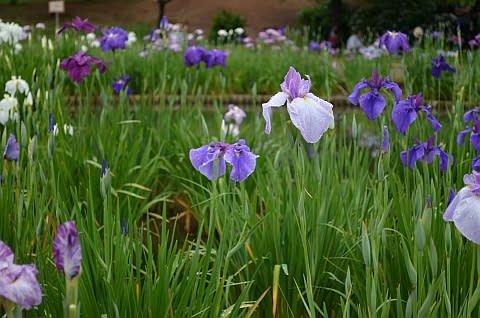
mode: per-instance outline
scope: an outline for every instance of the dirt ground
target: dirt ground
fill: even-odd
[[[172,0],[166,7],[166,14],[171,22],[186,24],[192,29],[196,28],[209,29],[213,16],[222,9],[229,10],[246,18],[248,32],[257,32],[268,27],[276,27],[288,25],[295,25],[299,9],[316,5],[314,0]],[[69,21],[77,15],[83,18],[88,18],[92,22],[100,25],[109,26],[114,25],[131,26],[141,24],[155,26],[158,16],[158,3],[154,0],[107,0],[101,1],[89,0],[91,1],[71,2],[65,2],[66,12],[61,17],[61,22]],[[25,24],[50,21],[51,24],[54,18],[48,14],[47,3],[40,3],[22,4],[14,6],[0,5],[0,18],[6,21],[16,21]]]

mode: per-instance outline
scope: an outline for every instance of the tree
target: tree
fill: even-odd
[[[171,2],[171,0],[157,0],[157,1],[159,5],[159,14],[157,23],[157,27],[159,26],[162,18],[165,14],[165,7],[167,3]]]

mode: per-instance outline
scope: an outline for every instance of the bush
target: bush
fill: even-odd
[[[219,37],[218,31],[223,29],[227,31],[234,30],[239,27],[244,28],[246,21],[243,17],[234,13],[224,10],[223,10],[218,13],[214,16],[212,27],[208,35],[209,41],[217,43],[223,43],[227,41],[229,37]]]

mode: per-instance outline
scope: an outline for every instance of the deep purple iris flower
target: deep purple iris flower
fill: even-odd
[[[206,51],[203,47],[197,46],[192,46],[188,47],[184,54],[184,58],[183,56],[185,66],[192,66],[197,65],[204,60],[204,56],[207,54],[207,49]]]
[[[49,112],[49,126],[48,131],[49,133],[53,133],[55,129],[55,123],[54,119],[53,114],[52,112]]]
[[[383,134],[381,143],[380,148],[380,150],[384,153],[388,152],[389,148],[389,136],[388,127],[385,125],[384,124],[383,130]]]
[[[251,152],[249,147],[245,143],[244,139],[240,139],[236,144],[226,144],[222,142],[211,143],[195,149],[191,149],[189,155],[193,167],[210,180],[214,180],[218,177],[223,176],[226,172],[226,162],[232,166],[230,177],[231,180],[238,182],[245,180],[255,169],[257,155]]]
[[[457,137],[457,144],[461,145],[464,141],[465,135],[472,133],[470,137],[470,142],[477,152],[480,152],[480,108],[475,108],[466,112],[464,115],[464,123],[468,125],[471,121],[473,124],[472,126],[460,132]]]
[[[399,32],[394,32],[388,31],[384,33],[380,39],[380,47],[385,46],[389,54],[395,54],[399,53],[400,49],[402,49],[404,53],[408,53],[410,49],[408,44],[408,40],[406,34]]]
[[[211,50],[206,52],[206,53],[203,57],[203,61],[205,62],[206,68],[211,68],[215,66],[220,66],[227,67],[226,63],[227,55],[224,51],[217,49],[213,49]]]
[[[77,83],[80,83],[84,77],[88,76],[91,72],[91,65],[97,65],[100,73],[104,73],[106,70],[104,63],[99,59],[89,55],[81,50],[73,55],[67,58],[61,62],[60,67],[68,72],[71,79]]]
[[[19,157],[20,149],[19,145],[16,140],[16,138],[14,134],[10,134],[9,138],[8,138],[6,146],[3,154],[3,158],[4,160],[17,161]]]
[[[130,77],[129,75],[124,75],[117,80],[112,83],[112,87],[113,91],[117,94],[120,94],[121,91],[125,91],[126,89],[126,94],[129,95],[133,94],[132,93],[132,89],[128,84]]]
[[[0,305],[5,300],[10,301],[21,306],[26,309],[39,305],[42,301],[42,294],[40,285],[38,282],[36,277],[38,273],[36,266],[32,264],[24,265],[18,265],[14,263],[14,255],[10,248],[2,241],[0,241]]]
[[[78,232],[74,221],[68,221],[58,226],[53,243],[53,254],[55,263],[59,271],[65,273],[66,278],[70,280],[74,278],[80,273],[81,269],[82,254]]]
[[[392,120],[398,132],[405,135],[406,131],[411,124],[416,120],[418,112],[424,112],[431,124],[434,131],[437,132],[442,126],[439,122],[434,116],[431,111],[431,106],[429,105],[424,106],[422,93],[416,94],[418,95],[409,96],[405,99],[397,103],[395,103],[392,112]]]
[[[416,166],[416,161],[423,161],[429,164],[433,162],[434,157],[438,155],[440,158],[440,169],[443,173],[448,169],[449,155],[445,152],[441,150],[441,145],[433,146],[433,142],[436,136],[431,136],[427,141],[422,143],[421,141],[417,140],[415,145],[407,151],[402,151],[400,154],[400,158],[403,164],[403,165],[407,166],[412,169]]]
[[[76,16],[72,21],[71,23],[65,23],[63,27],[58,31],[58,34],[62,33],[64,30],[69,29],[74,29],[78,32],[84,31],[89,33],[94,32],[97,27],[88,21],[88,18],[83,20],[80,17]]]
[[[441,55],[437,58],[432,59],[432,76],[437,79],[441,77],[440,76],[442,71],[446,71],[452,73],[456,72],[456,69],[447,64],[444,56],[442,55]]]
[[[119,27],[112,27],[112,28],[104,30],[102,38],[100,40],[100,47],[102,51],[110,51],[110,50],[114,51],[117,49],[126,49],[126,44],[128,40],[128,32],[123,29]]]
[[[353,91],[348,98],[352,104],[356,105],[360,102],[360,106],[369,120],[375,120],[382,113],[386,106],[386,100],[379,92],[382,87],[393,92],[395,97],[395,101],[397,104],[402,94],[402,91],[398,85],[394,82],[390,81],[388,77],[382,80],[382,78],[378,75],[376,71],[372,71],[372,80],[363,80],[356,85]],[[365,88],[370,88],[370,91],[364,94],[359,97],[360,91]]]

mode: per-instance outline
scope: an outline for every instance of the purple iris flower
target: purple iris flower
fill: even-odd
[[[479,198],[480,194],[480,173],[475,171],[471,174],[465,174],[463,180],[465,185],[456,195],[448,206],[443,216],[443,219],[448,222],[453,222],[461,234],[468,239],[480,245],[480,202]]]
[[[432,113],[430,105],[424,106],[422,93],[408,97],[406,99],[394,104],[392,112],[392,120],[397,130],[400,134],[405,135],[407,129],[416,119],[418,112],[424,112],[431,124],[434,131],[437,132],[442,126]]]
[[[120,94],[120,92],[126,90],[126,94],[129,95],[133,94],[132,93],[132,89],[128,84],[130,77],[129,75],[124,75],[117,80],[112,83],[112,87],[113,91],[117,94]]]
[[[432,76],[437,79],[440,77],[442,71],[445,71],[453,73],[457,70],[448,64],[447,64],[443,55],[439,55],[439,57],[437,58],[432,59]]]
[[[58,226],[53,243],[53,248],[54,260],[58,270],[65,273],[66,278],[70,280],[76,277],[80,273],[81,269],[82,253],[77,229],[74,221],[68,221]]]
[[[169,26],[169,23],[167,17],[164,15],[163,15],[159,25],[159,29],[162,30],[168,30]]]
[[[466,112],[464,115],[464,124],[468,124],[473,121],[473,126],[466,129],[460,132],[457,137],[457,144],[461,145],[464,141],[465,136],[470,133],[473,133],[470,137],[470,142],[477,152],[480,152],[480,108],[475,108]]]
[[[190,67],[198,64],[204,60],[204,56],[208,53],[207,52],[203,47],[197,46],[192,46],[188,47],[184,54],[184,57],[183,57],[185,65]]]
[[[389,135],[388,128],[385,124],[383,128],[383,133],[381,145],[380,147],[382,152],[384,153],[388,152],[389,148]]]
[[[308,45],[309,50],[314,51],[318,51],[322,49],[323,48],[324,48],[321,43],[314,41],[310,41],[309,46]]]
[[[226,172],[226,162],[230,164],[232,167],[230,175],[230,179],[237,182],[245,180],[255,169],[257,155],[251,152],[249,147],[245,143],[244,139],[240,139],[236,144],[226,144],[222,142],[211,143],[202,147],[190,150],[189,156],[194,168],[210,180],[214,180],[218,177],[223,176]]]
[[[317,142],[329,128],[334,129],[333,105],[309,92],[312,85],[309,77],[305,80],[302,79],[300,73],[296,71],[293,67],[290,67],[288,72],[284,78],[284,82],[280,86],[282,91],[271,97],[268,102],[262,104],[263,112],[263,116],[266,122],[265,131],[269,135],[271,131],[271,120],[270,118],[273,107],[282,107],[286,102],[288,112],[291,120],[295,127],[299,130],[306,142],[311,143]]]
[[[218,65],[220,66],[227,67],[226,63],[227,55],[224,51],[217,49],[212,49],[212,50],[205,52],[207,53],[203,55],[203,61],[205,62],[206,68],[211,68]]]
[[[91,65],[97,65],[100,73],[104,73],[106,70],[104,63],[99,59],[89,55],[81,50],[73,55],[67,58],[61,62],[60,67],[68,72],[70,77],[74,82],[79,83],[87,76],[91,73]]]
[[[126,43],[128,40],[128,32],[123,29],[119,27],[112,27],[112,28],[104,30],[102,38],[100,40],[100,46],[102,51],[108,51],[112,50],[113,51],[117,49],[126,49]]]
[[[10,134],[9,138],[8,138],[6,146],[3,154],[3,158],[4,160],[17,161],[19,157],[20,150],[19,145],[16,140],[16,138],[14,134]]]
[[[94,32],[94,31],[97,27],[88,21],[88,18],[83,20],[80,17],[76,16],[72,21],[71,23],[65,23],[63,27],[58,31],[58,34],[62,33],[64,30],[69,29],[74,29],[78,32],[84,31],[89,33]]]
[[[380,47],[384,45],[389,53],[390,54],[395,54],[399,53],[400,49],[402,49],[404,53],[408,53],[410,49],[408,44],[408,40],[406,34],[400,32],[396,32],[386,31],[388,32],[384,33],[380,39]]]
[[[0,241],[0,305],[3,299],[10,301],[19,305],[26,309],[39,305],[42,301],[42,294],[41,289],[36,277],[38,273],[36,266],[32,264],[24,265],[18,265],[14,263],[14,255],[10,248],[2,241]]]
[[[359,104],[369,120],[375,120],[383,111],[386,105],[386,101],[379,91],[382,87],[388,90],[391,90],[395,97],[395,101],[397,104],[402,94],[402,91],[396,82],[391,82],[387,76],[383,81],[376,71],[372,71],[372,80],[363,80],[356,85],[353,91],[348,98],[351,103],[355,105]],[[370,92],[365,93],[359,97],[360,91],[365,88],[370,88]]]
[[[407,151],[402,151],[400,154],[400,158],[403,164],[403,165],[407,166],[412,169],[416,166],[416,161],[423,161],[431,164],[434,158],[437,154],[440,158],[440,171],[445,172],[448,168],[449,155],[441,150],[441,145],[433,146],[434,136],[433,136],[428,139],[428,141],[423,143],[417,140],[417,144]]]

